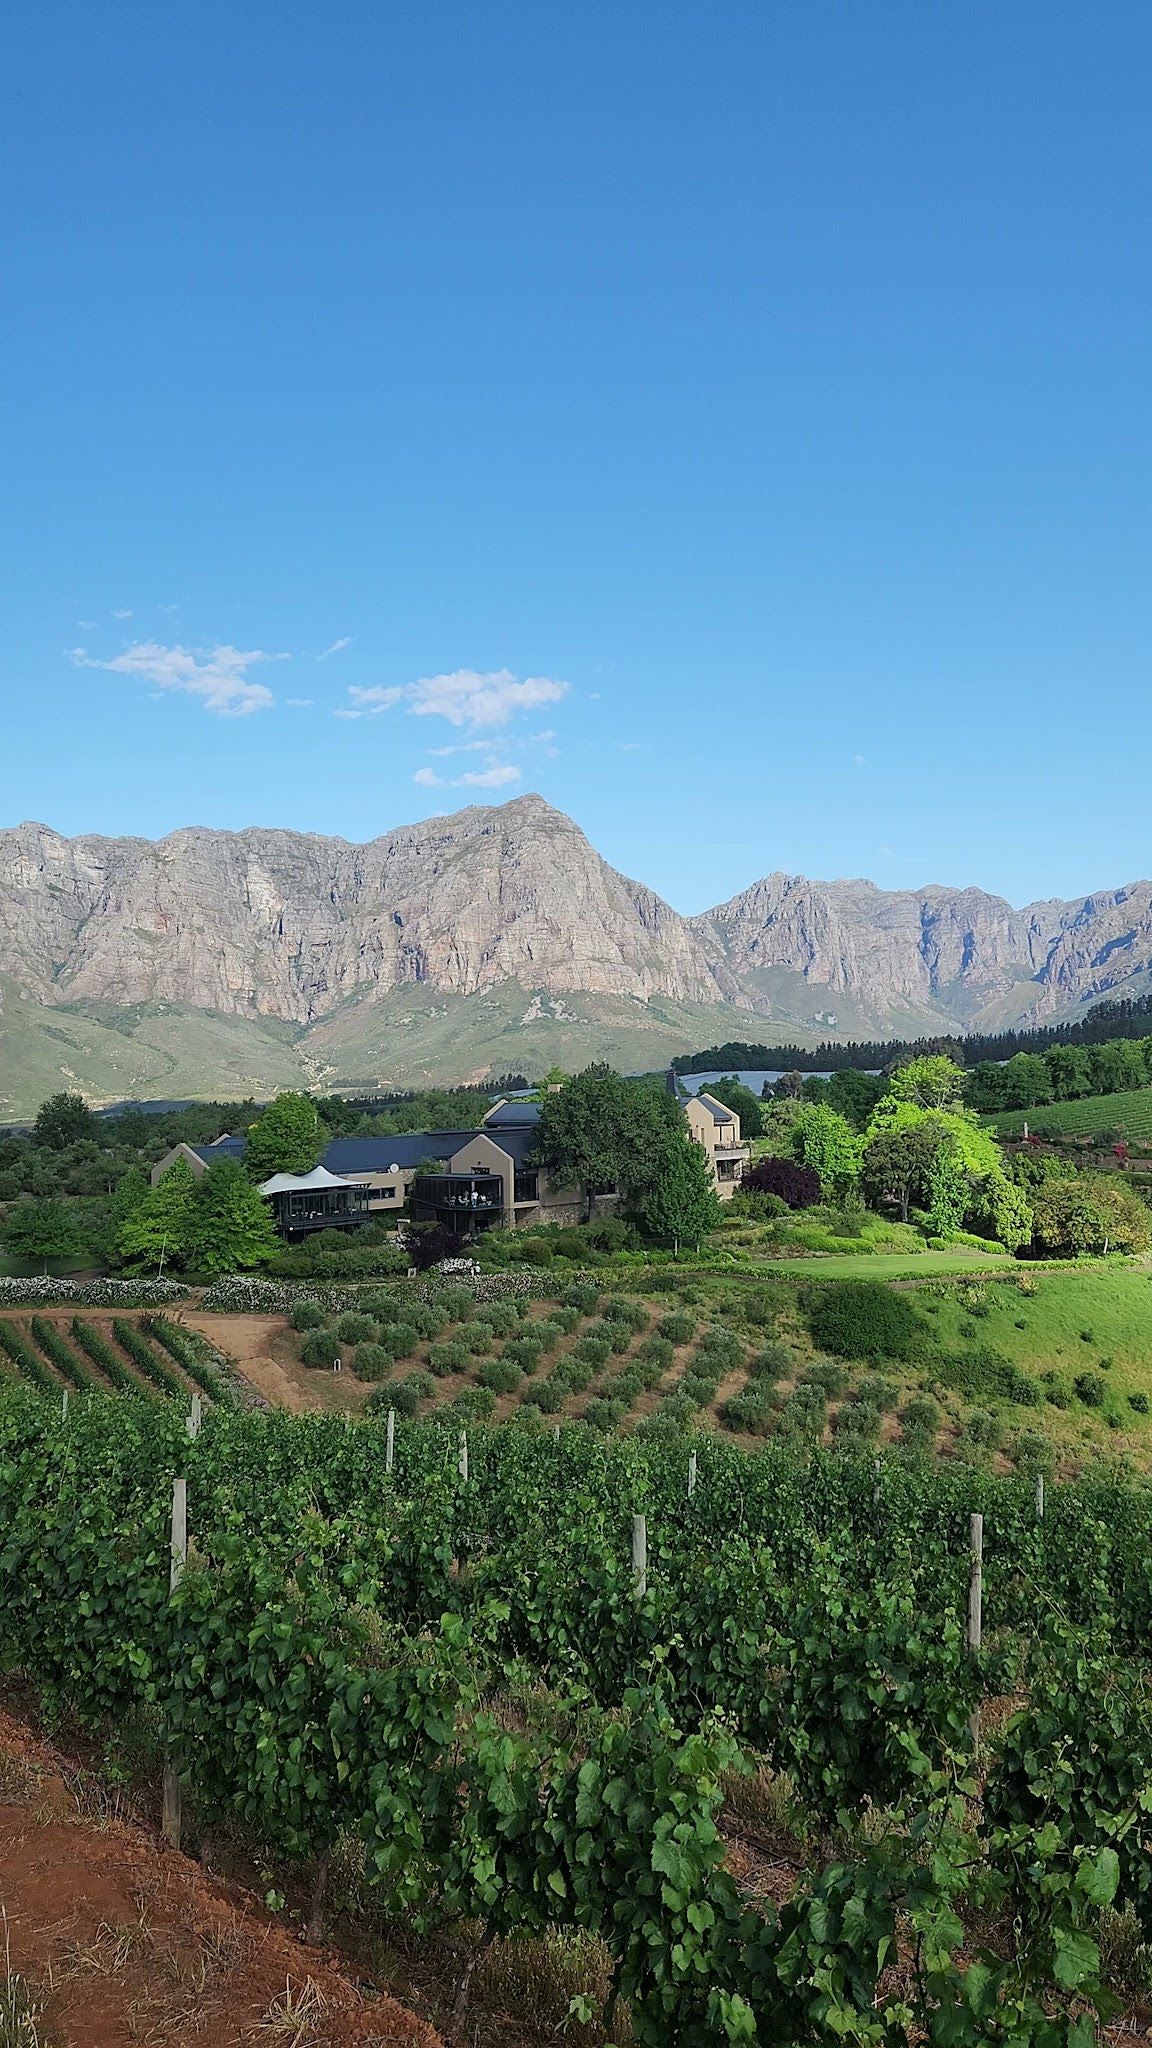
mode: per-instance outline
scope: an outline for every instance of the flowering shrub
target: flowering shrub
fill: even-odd
[[[344,1284],[280,1281],[254,1276],[228,1276],[217,1280],[205,1291],[201,1304],[205,1312],[291,1314],[304,1302],[315,1302],[330,1313],[359,1309],[363,1298],[360,1289]],[[478,1304],[511,1299],[546,1299],[555,1293],[555,1286],[539,1273],[518,1272],[481,1275],[469,1281],[453,1276],[453,1291],[465,1290]],[[407,1300],[436,1304],[446,1289],[434,1274],[420,1279],[393,1281],[390,1288],[400,1306]],[[155,1283],[125,1283],[137,1288]],[[46,1282],[49,1288],[63,1283]],[[140,1303],[150,1306],[151,1297]]]
[[[187,1298],[189,1288],[181,1281],[143,1278],[109,1279],[82,1281],[44,1276],[22,1277],[0,1277],[0,1307],[66,1305],[89,1308],[159,1307]]]

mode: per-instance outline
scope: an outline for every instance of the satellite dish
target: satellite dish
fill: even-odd
[[[399,1172],[400,1168],[398,1164],[394,1163],[389,1167],[388,1171],[394,1174]]]

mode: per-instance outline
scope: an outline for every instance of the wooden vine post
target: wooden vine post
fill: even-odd
[[[1045,1481],[1043,1473],[1039,1473],[1036,1478],[1035,1499],[1035,1510],[1037,1520],[1043,1520],[1045,1512]]]
[[[463,1431],[461,1435],[458,1465],[459,1476],[463,1483],[467,1483],[469,1478],[469,1457],[467,1432]]]
[[[696,1489],[697,1481],[697,1452],[694,1448],[689,1455],[687,1492],[689,1500],[693,1497]]]
[[[170,1548],[170,1592],[174,1592],[180,1584],[187,1561],[187,1483],[184,1477],[173,1479]],[[181,1841],[181,1791],[178,1773],[171,1763],[166,1763],[163,1772],[163,1814],[162,1825],[164,1840],[169,1847],[179,1849]]]
[[[198,1390],[192,1393],[190,1411],[186,1421],[187,1432],[190,1440],[195,1441],[199,1435],[202,1423],[203,1407],[202,1397]]]
[[[982,1644],[983,1540],[983,1514],[974,1512],[970,1517],[970,1569],[966,1641],[969,1654],[978,1655]],[[978,1753],[980,1736],[980,1710],[978,1702],[973,1709],[970,1722],[974,1748]]]
[[[386,1474],[391,1474],[394,1468],[395,1454],[395,1412],[394,1408],[389,1408],[387,1415],[385,1459]]]
[[[64,1388],[62,1395],[62,1421],[66,1422],[68,1417],[69,1407],[69,1392],[68,1388]]]
[[[638,1598],[643,1597],[647,1590],[647,1533],[646,1516],[637,1514],[632,1517],[632,1568],[635,1592]]]

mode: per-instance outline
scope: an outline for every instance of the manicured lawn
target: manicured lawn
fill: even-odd
[[[883,1279],[912,1278],[978,1273],[997,1274],[1018,1269],[1006,1256],[1001,1259],[970,1247],[957,1246],[947,1250],[860,1254],[834,1253],[804,1257],[786,1257],[765,1259],[765,1271],[805,1275],[811,1278],[840,1277]]]

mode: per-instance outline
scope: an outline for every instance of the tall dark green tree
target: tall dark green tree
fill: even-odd
[[[85,1249],[77,1214],[71,1205],[56,1197],[20,1200],[9,1211],[3,1223],[3,1242],[10,1255],[18,1261],[37,1264],[79,1258]]]
[[[641,1204],[642,1223],[652,1236],[672,1246],[678,1257],[682,1245],[697,1245],[720,1222],[720,1205],[704,1150],[685,1133],[674,1133],[666,1139],[660,1160]]]
[[[212,1163],[196,1188],[190,1213],[186,1259],[188,1266],[197,1273],[217,1274],[249,1270],[267,1263],[281,1248],[269,1207],[238,1162],[228,1156]]]
[[[560,1182],[580,1187],[586,1205],[595,1194],[616,1191],[640,1208],[658,1171],[669,1136],[684,1131],[683,1113],[669,1094],[630,1083],[605,1064],[596,1064],[584,1070],[542,1101],[533,1155]]]
[[[38,1111],[33,1128],[34,1143],[47,1149],[62,1151],[76,1143],[93,1136],[95,1119],[83,1097],[74,1093],[60,1092],[44,1102]]]
[[[289,1091],[278,1095],[248,1130],[244,1164],[249,1178],[258,1185],[277,1173],[306,1174],[318,1164],[326,1143],[326,1134],[313,1099],[302,1093]]]

